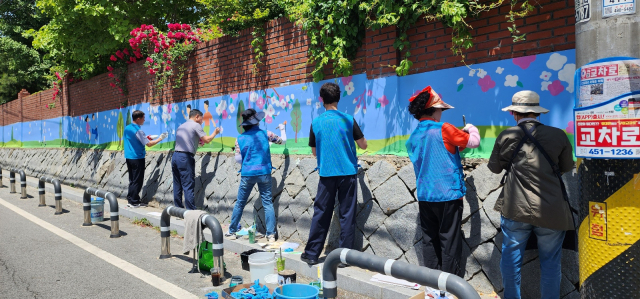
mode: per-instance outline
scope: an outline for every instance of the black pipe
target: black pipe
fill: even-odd
[[[10,174],[9,178],[10,182],[10,193],[16,193],[15,184],[15,174],[12,169],[9,170]]]
[[[188,210],[172,206],[169,206],[163,210],[160,221],[161,243],[161,252],[160,259],[171,258],[170,247],[170,217],[172,216],[182,218]],[[202,223],[211,230],[212,240],[212,251],[214,257],[222,257],[224,253],[223,243],[224,239],[224,235],[220,224],[216,218],[208,214],[201,218]]]
[[[3,186],[3,184],[2,177],[3,179],[2,174],[2,168],[0,165],[0,188],[4,187]]]
[[[27,185],[26,179],[26,175],[24,171],[13,168],[14,169],[10,169],[10,184],[11,182],[11,176],[13,176],[13,185],[12,192],[9,193],[16,193],[15,190],[15,173],[19,173],[20,177],[21,193],[21,199],[26,199],[27,197],[26,187]]]
[[[90,211],[91,211],[91,195],[103,198],[109,201],[110,205],[111,234],[110,238],[120,238],[119,223],[119,213],[118,202],[116,196],[112,193],[101,190],[94,188],[89,187],[85,191],[83,196],[83,200],[84,220],[83,226],[92,226]]]
[[[46,206],[45,201],[45,182],[52,183],[54,188],[55,203],[55,207],[56,211],[55,211],[54,215],[58,215],[62,214],[62,210],[61,199],[62,201],[61,185],[59,180],[46,177],[41,177],[39,181],[39,190],[40,202],[39,207]]]
[[[468,282],[458,276],[444,272],[410,264],[405,262],[388,259],[350,249],[339,248],[332,251],[325,259],[323,273],[323,294],[325,298],[337,298],[337,270],[340,263],[346,264],[369,270],[375,272],[417,283],[444,291],[448,291],[460,299],[480,299],[479,295]]]

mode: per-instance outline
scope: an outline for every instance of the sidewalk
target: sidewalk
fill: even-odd
[[[390,299],[409,298],[421,292],[405,288],[383,284],[378,284],[370,281],[370,278],[377,273],[354,267],[347,267],[349,268],[339,269],[337,283],[340,289],[378,299]],[[135,208],[128,208],[126,199],[118,199],[119,211],[119,215],[131,219],[137,218],[138,219],[146,218],[149,222],[155,226],[160,226],[160,217],[162,209],[153,207]],[[317,277],[322,264],[311,266],[301,261],[299,254],[283,254],[286,260],[287,268],[296,271],[297,274],[311,278]],[[252,249],[260,249],[261,247],[256,244],[249,244],[247,240],[232,240],[224,238],[224,250],[240,254],[239,253]],[[66,199],[81,203],[82,201],[84,190],[64,185],[62,185],[62,197]],[[184,221],[178,218],[172,217],[170,226],[170,230],[175,230],[180,235],[184,235]],[[36,188],[38,187],[38,179],[27,176],[27,185]],[[49,194],[54,192],[52,184],[45,183],[45,192]],[[207,240],[211,241],[211,234],[209,230],[205,228],[205,236]],[[16,190],[20,193],[19,186],[19,179],[16,179]],[[482,296],[483,299],[496,298],[495,296]],[[2,182],[8,184],[8,177],[4,177]],[[29,194],[37,199],[38,194]],[[223,231],[227,229],[228,225],[223,225]],[[158,253],[160,250],[160,242],[158,242]],[[105,205],[109,205],[108,201],[105,201]],[[105,211],[108,211],[108,207],[105,207]]]

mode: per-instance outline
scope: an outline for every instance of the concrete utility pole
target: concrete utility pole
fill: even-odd
[[[578,159],[579,188],[581,201],[579,228],[580,282],[581,298],[640,298],[640,175],[640,159],[592,159]],[[576,53],[577,69],[595,60],[620,56],[640,58],[640,17],[637,0],[576,0]],[[635,110],[629,107],[628,117],[640,115],[640,110]],[[580,85],[575,87],[575,94],[580,95]],[[640,148],[632,147],[633,153]],[[613,15],[617,12],[627,14]]]

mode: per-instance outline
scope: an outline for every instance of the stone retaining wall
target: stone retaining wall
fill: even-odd
[[[422,264],[422,237],[418,217],[418,205],[415,198],[416,182],[412,165],[407,158],[388,156],[364,156],[359,158],[362,168],[358,175],[358,204],[356,246],[363,251],[416,264]],[[499,182],[502,176],[491,173],[482,160],[464,160],[468,193],[465,197],[462,229],[464,236],[465,278],[479,291],[484,293],[499,292],[503,289],[500,268],[501,249],[500,214],[492,209],[501,191]],[[111,151],[71,149],[0,149],[0,163],[4,169],[11,167],[21,168],[30,176],[39,177],[45,175],[60,179],[64,184],[82,187],[97,187],[113,193],[120,198],[126,198],[128,183],[128,172],[122,151]],[[272,186],[279,239],[305,243],[308,237],[319,178],[315,158],[307,156],[290,156],[274,155],[272,159],[274,168]],[[239,167],[230,153],[197,153],[196,158],[196,204],[216,216],[221,223],[229,224],[240,181]],[[173,203],[171,160],[172,152],[149,152],[146,161],[145,182],[141,197],[153,205],[165,206]],[[539,262],[536,251],[527,251],[523,267],[522,288],[523,298],[539,298]],[[564,250],[563,255],[562,298],[580,298],[576,288],[578,284],[578,266],[577,253]],[[259,230],[264,231],[264,215],[257,187],[252,191],[242,219],[243,225],[252,224],[255,216]],[[340,228],[337,216],[335,212],[327,241],[328,250],[337,247]],[[578,207],[577,175],[569,172],[565,177],[573,205]]]

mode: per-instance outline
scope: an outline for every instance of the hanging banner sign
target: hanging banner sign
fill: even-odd
[[[577,86],[579,87],[577,95],[578,99],[575,107],[584,107],[598,104],[623,94],[640,90],[640,59],[630,59],[628,60],[619,60],[588,64],[579,69],[579,76]]]
[[[590,0],[575,0],[575,15],[576,23],[586,22],[590,20],[591,12]]]
[[[575,77],[575,84],[580,87],[576,95],[574,114],[575,155],[580,158],[627,159],[635,159],[640,158],[640,59],[620,57],[599,60],[586,65],[576,70]]]
[[[618,15],[635,14],[636,9],[635,6],[635,0],[603,0],[603,6],[602,13],[603,13],[602,17],[605,18]]]

